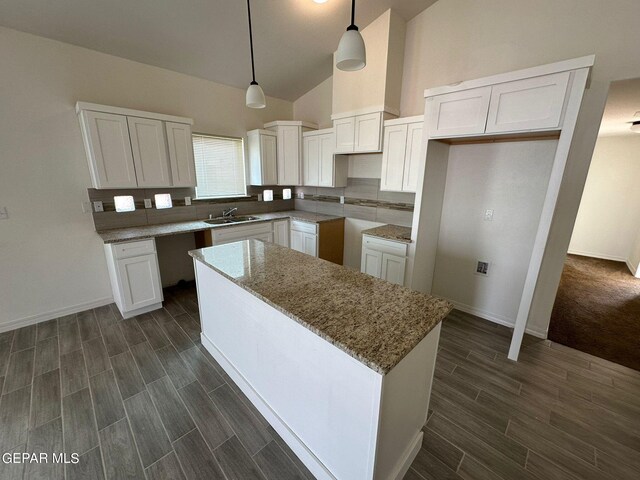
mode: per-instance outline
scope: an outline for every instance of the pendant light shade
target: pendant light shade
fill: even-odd
[[[247,0],[249,31],[251,56],[252,76],[252,81],[246,92],[246,106],[250,108],[259,109],[266,107],[266,101],[264,93],[262,89],[256,81],[255,78],[255,71],[253,47],[252,28],[250,6],[250,0]]]
[[[261,87],[255,81],[250,84],[247,90],[246,95],[246,103],[247,107],[256,109],[265,108],[266,104],[265,96]]]
[[[366,66],[366,50],[364,41],[357,27],[354,23],[355,17],[355,0],[352,1],[351,23],[341,38],[336,55],[336,67],[341,70],[346,71],[354,71],[362,69]]]

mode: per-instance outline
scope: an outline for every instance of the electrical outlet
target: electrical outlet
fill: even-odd
[[[152,200],[150,199],[144,199],[144,205],[145,209],[149,209],[152,208]]]
[[[487,221],[491,221],[493,220],[494,210],[492,209],[487,209],[485,212],[484,216],[484,220]]]
[[[304,199],[304,192],[298,192],[297,195],[298,199]]]
[[[479,260],[478,259],[475,273],[478,275],[484,276],[488,276],[489,270],[489,262]]]
[[[345,202],[345,198],[344,196],[340,196],[340,204],[344,204]]]
[[[185,196],[187,197],[184,197],[185,206],[190,206],[192,204],[192,200],[190,196]]]
[[[95,212],[103,212],[104,210],[103,202],[101,201],[94,201],[93,204],[93,208]]]
[[[7,207],[1,207],[0,210],[0,220],[9,218],[9,213],[8,215]]]

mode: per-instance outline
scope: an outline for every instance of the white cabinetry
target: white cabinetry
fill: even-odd
[[[303,133],[303,159],[304,185],[311,186],[334,187],[343,187],[347,185],[348,163],[347,158],[334,155],[335,143],[333,129],[328,129],[324,130],[311,131]]]
[[[282,220],[277,220],[272,222],[273,232],[273,243],[286,247],[289,247],[289,221],[287,218]]]
[[[407,244],[390,240],[383,239],[367,235],[363,235],[363,240],[361,262],[361,271],[377,278],[380,278],[395,284],[404,285],[405,281],[405,271],[407,259]]]
[[[419,166],[421,161],[420,157],[423,125],[422,116],[385,121],[381,179],[381,190],[394,191],[415,192],[417,187]]]
[[[250,181],[251,185],[276,185],[278,180],[277,161],[277,136],[275,132],[264,130],[252,130],[247,133],[248,137],[248,148],[250,168]]]
[[[369,111],[350,114],[332,115],[335,134],[335,154],[361,153],[369,153],[380,152],[382,149],[382,133],[383,121],[392,116],[382,111]]]
[[[428,103],[425,117],[429,124],[431,138],[460,136],[484,133],[491,94],[491,87],[482,87],[463,91],[440,95],[430,98]]]
[[[253,223],[245,225],[219,227],[217,228],[211,229],[212,243],[213,245],[217,245],[249,239],[255,239],[267,242],[273,242],[273,234],[271,222],[262,222],[260,223]]]
[[[290,248],[303,253],[316,257],[318,256],[318,237],[317,224],[310,223],[293,220],[291,221]]]
[[[310,123],[298,121],[274,121],[264,125],[265,129],[275,132],[277,136],[277,185],[290,186],[302,185],[303,180],[302,151],[302,136],[305,131],[317,129],[317,125]]]
[[[79,117],[93,185],[96,189],[117,188],[190,186],[196,186],[195,169],[191,136],[191,119],[94,104],[79,101],[75,106]]]
[[[152,119],[133,117],[127,117],[127,121],[137,180],[137,186],[142,187],[160,187],[171,186],[171,179],[169,167],[163,122]]]
[[[105,251],[114,299],[124,318],[128,318],[145,312],[161,308],[163,299],[157,256],[154,239],[140,241],[105,245]]]

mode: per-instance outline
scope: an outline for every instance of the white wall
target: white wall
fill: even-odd
[[[492,320],[511,325],[515,322],[557,144],[556,140],[495,143],[450,146],[446,185],[434,277],[433,292],[453,301],[459,308]],[[489,275],[485,277],[475,274],[477,260],[490,262]],[[493,221],[485,221],[484,216],[487,209],[494,210]]]
[[[245,91],[0,27],[0,64],[2,68],[0,87],[0,205],[8,207],[9,219],[0,221],[0,329],[7,329],[23,321],[51,318],[61,313],[111,301],[111,293],[102,244],[94,229],[91,215],[81,213],[81,202],[86,200],[90,178],[74,104],[79,100],[191,117],[195,120],[194,131],[242,137],[247,130],[260,127],[265,121],[292,118],[292,103],[271,98],[267,99],[268,108],[260,111],[247,109],[244,105]]]
[[[534,2],[523,0],[440,0],[407,23],[401,107],[401,116],[419,114],[424,111],[423,89],[591,54],[596,54],[596,63],[592,73],[589,90],[585,93],[562,185],[529,319],[529,326],[538,331],[546,331],[580,199],[606,99],[609,83],[614,80],[640,77],[640,51],[637,47],[640,37],[636,24],[640,14],[640,2],[633,0],[604,1],[600,0],[538,0]]]
[[[638,187],[640,179],[640,136],[627,135],[623,136],[602,136],[598,138],[592,159],[568,252],[625,262],[631,258],[640,225],[640,188]]]
[[[293,116],[294,120],[307,121],[318,124],[320,129],[332,127],[331,115],[332,101],[333,77],[330,77],[293,102]]]

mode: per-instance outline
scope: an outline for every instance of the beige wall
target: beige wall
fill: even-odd
[[[8,208],[9,220],[0,220],[0,329],[6,329],[22,320],[44,319],[61,312],[110,301],[111,294],[102,243],[94,230],[91,214],[82,214],[81,203],[86,200],[90,177],[74,105],[79,100],[189,117],[195,120],[194,131],[242,137],[247,130],[260,127],[266,121],[292,118],[292,103],[268,97],[266,110],[248,110],[244,104],[245,91],[0,27],[0,168],[0,205]]]
[[[547,330],[548,322],[596,138],[610,81],[640,77],[640,51],[637,47],[640,36],[636,23],[640,15],[640,2],[633,0],[538,0],[534,2],[523,0],[440,0],[407,23],[401,108],[402,116],[421,114],[424,109],[423,89],[427,88],[591,54],[596,54],[596,63],[592,73],[590,88],[585,94],[564,177],[528,324],[530,328],[542,332]]]
[[[318,124],[320,129],[332,127],[331,115],[332,101],[333,77],[330,77],[293,102],[293,117],[295,120],[308,121]]]
[[[634,249],[640,225],[640,191],[638,184],[640,177],[640,135],[626,135],[624,136],[604,136],[598,138],[589,170],[569,248],[569,252],[578,254],[633,263],[636,267]]]

